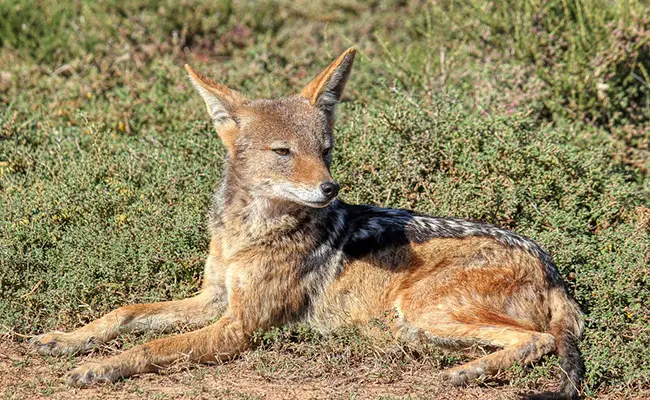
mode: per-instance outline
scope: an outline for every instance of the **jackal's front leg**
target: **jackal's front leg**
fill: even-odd
[[[131,305],[122,307],[72,332],[52,332],[37,336],[31,341],[39,353],[49,355],[60,355],[80,353],[86,352],[95,346],[109,341],[117,337],[120,333],[133,332],[141,332],[149,330],[162,331],[168,330],[178,324],[202,326],[218,317],[226,307],[226,302],[214,293],[206,291],[194,297],[176,301]]]
[[[225,360],[238,354],[249,345],[248,335],[244,333],[241,322],[229,316],[224,316],[214,324],[193,332],[159,339],[136,347],[98,363],[91,363],[80,366],[69,373],[68,378],[68,383],[73,386],[84,387],[97,382],[110,382],[137,374],[156,371],[173,363],[178,360],[184,360],[203,363],[219,360]]]

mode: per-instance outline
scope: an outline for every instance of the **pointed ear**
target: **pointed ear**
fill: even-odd
[[[233,148],[234,141],[239,131],[239,128],[234,117],[234,111],[247,101],[241,94],[202,75],[186,64],[185,68],[193,85],[205,102],[209,114],[213,121],[216,130],[222,141],[229,151]]]
[[[301,90],[301,96],[309,100],[311,104],[319,108],[325,112],[329,119],[333,119],[335,106],[339,103],[345,86],[351,71],[356,52],[354,47],[348,49],[335,60],[313,80]]]

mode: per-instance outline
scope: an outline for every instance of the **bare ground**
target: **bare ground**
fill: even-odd
[[[106,356],[94,354],[75,358],[62,358],[42,357],[33,353],[26,344],[4,339],[0,344],[0,394],[6,399],[200,399],[216,398],[223,399],[381,399],[401,398],[444,399],[521,399],[526,393],[506,382],[478,383],[469,387],[457,388],[444,385],[439,378],[439,370],[422,362],[414,361],[410,367],[388,376],[379,373],[373,362],[358,365],[353,371],[344,371],[350,366],[342,366],[339,373],[313,368],[320,362],[316,359],[312,361],[293,355],[273,352],[260,356],[261,350],[250,352],[226,364],[209,366],[177,365],[159,374],[147,374],[113,384],[99,385],[85,389],[70,388],[65,383],[65,373],[75,365]],[[635,393],[601,393],[597,398],[610,399],[635,399],[650,398],[650,391]],[[540,382],[539,390],[550,390],[555,382]]]

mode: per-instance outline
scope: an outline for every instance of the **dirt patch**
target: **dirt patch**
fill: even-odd
[[[261,358],[251,352],[227,364],[207,366],[178,365],[160,374],[145,374],[113,384],[99,385],[85,389],[70,388],[65,383],[65,374],[72,366],[103,357],[97,354],[74,358],[60,358],[42,357],[33,353],[25,344],[7,340],[0,344],[0,392],[5,399],[211,399],[264,399],[269,400],[292,399],[390,399],[394,398],[441,399],[521,399],[525,392],[506,383],[478,383],[474,386],[462,388],[449,387],[439,380],[439,370],[415,361],[412,367],[389,379],[373,374],[373,365],[359,365],[355,371],[342,371],[338,374],[329,373],[304,375],[303,371],[311,368],[309,360],[299,359],[291,355],[267,354]],[[603,393],[597,397],[607,399],[628,398],[650,398],[650,391],[633,394],[627,393]],[[270,356],[275,357],[273,365],[284,365],[275,372],[263,359]],[[540,390],[551,389],[552,381],[541,385]]]
[[[227,364],[208,366],[176,366],[160,374],[147,374],[113,384],[100,385],[86,389],[69,388],[65,383],[65,374],[74,365],[100,358],[96,355],[62,359],[37,356],[24,344],[8,341],[0,345],[0,385],[4,399],[37,399],[41,398],[64,399],[117,399],[196,399],[211,398],[234,399],[344,399],[397,398],[477,399],[518,399],[518,389],[507,387],[480,387],[454,388],[443,385],[438,378],[438,370],[416,363],[412,369],[388,380],[371,374],[372,366],[360,366],[357,371],[342,371],[339,376],[328,373],[318,376],[306,377],[301,374],[299,363],[290,355],[278,356],[286,359],[276,361],[289,367],[275,373],[267,369],[257,356],[246,355]],[[350,372],[354,372],[358,378],[351,378]]]

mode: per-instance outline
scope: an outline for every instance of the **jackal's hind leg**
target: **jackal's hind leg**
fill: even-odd
[[[72,332],[51,332],[40,335],[32,339],[32,343],[40,354],[51,355],[57,355],[74,354],[86,352],[98,345],[109,341],[117,337],[120,333],[153,331],[165,331],[180,325],[202,326],[218,317],[227,305],[211,293],[205,292],[194,297],[182,300],[147,304],[128,305],[115,310],[96,320]]]
[[[474,325],[462,325],[454,327],[440,327],[427,331],[427,334],[437,338],[447,338],[469,342],[473,340],[481,344],[504,348],[478,359],[450,369],[442,373],[444,378],[453,385],[461,385],[484,375],[494,375],[518,363],[525,365],[532,363],[546,354],[555,350],[555,340],[551,334],[524,330],[515,327]]]

